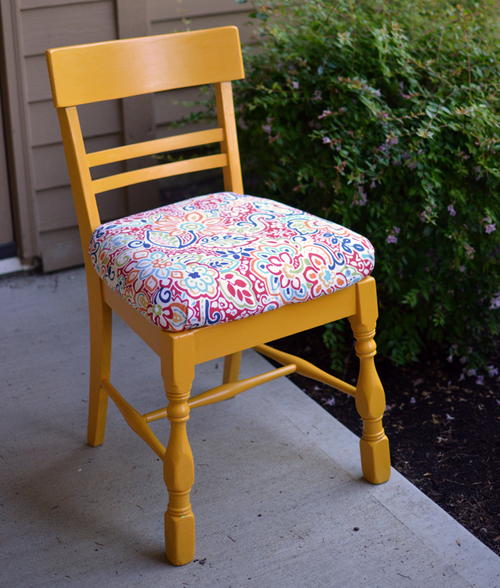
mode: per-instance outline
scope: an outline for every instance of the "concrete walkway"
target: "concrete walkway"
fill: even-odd
[[[189,428],[198,478],[192,495],[198,530],[198,561],[179,569],[165,564],[163,557],[163,512],[167,501],[158,458],[127,427],[113,405],[110,409],[107,443],[97,450],[84,445],[88,346],[85,289],[82,269],[47,276],[6,278],[0,282],[0,384],[1,388],[0,455],[2,494],[0,509],[0,586],[7,588],[70,586],[85,587],[232,587],[253,586],[261,588],[345,587],[492,588],[500,585],[500,559],[395,471],[390,483],[375,487],[361,480],[357,438],[286,379],[277,380],[226,402],[194,410]],[[143,412],[164,405],[158,360],[132,332],[116,320],[112,381]],[[217,384],[221,377],[220,361],[199,367],[195,392]],[[269,368],[267,362],[252,352],[246,354],[243,370],[244,377]],[[159,435],[166,439],[168,425],[160,421],[154,425]]]

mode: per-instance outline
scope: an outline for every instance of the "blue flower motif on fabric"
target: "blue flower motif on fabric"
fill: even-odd
[[[236,260],[240,259],[243,257],[249,258],[252,251],[254,251],[254,248],[241,248],[237,250],[215,250],[215,252],[223,257],[230,257]]]
[[[194,265],[192,266],[187,266],[185,270],[185,276],[182,281],[186,288],[194,294],[192,295],[207,294],[212,294],[216,288],[215,277],[215,271],[210,268],[200,265]]]

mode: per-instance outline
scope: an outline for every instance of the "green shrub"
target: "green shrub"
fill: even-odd
[[[441,350],[477,366],[486,361],[498,332],[498,308],[500,304],[498,260],[500,245],[496,225],[499,206],[497,148],[498,113],[495,109],[497,70],[495,3],[418,0],[301,0],[254,3],[260,36],[257,48],[246,50],[246,80],[235,84],[236,102],[241,108],[239,133],[248,191],[276,198],[348,226],[370,238],[377,252],[376,278],[378,283],[380,311],[377,341],[381,352],[399,364],[418,359],[423,350]],[[343,330],[329,329],[327,339],[333,349],[345,341]]]

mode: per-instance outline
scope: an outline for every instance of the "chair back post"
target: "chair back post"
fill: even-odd
[[[221,144],[221,149],[223,153],[227,154],[227,165],[223,168],[224,190],[243,194],[243,185],[237,135],[231,81],[221,82],[216,84],[216,109],[218,126],[222,128],[224,133],[224,138]]]
[[[74,105],[70,107],[59,107],[57,110],[71,184],[73,197],[80,233],[83,254],[86,262],[89,243],[92,233],[101,223],[89,168],[86,162],[86,152],[77,109]]]

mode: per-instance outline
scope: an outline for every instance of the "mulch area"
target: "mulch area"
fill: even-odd
[[[495,552],[500,555],[498,476],[500,469],[497,432],[499,423],[498,377],[460,377],[463,366],[431,356],[419,363],[403,367],[397,367],[387,360],[377,357],[377,367],[387,395],[387,409],[384,419],[384,426],[390,441],[393,466],[416,486]],[[291,378],[306,393],[357,435],[361,435],[361,423],[354,407],[353,399],[324,385],[294,374]],[[322,342],[321,329],[314,330],[273,342],[277,348],[300,356],[329,372],[330,359]],[[357,360],[354,354],[346,360],[346,374],[335,374],[354,384],[356,378]]]

